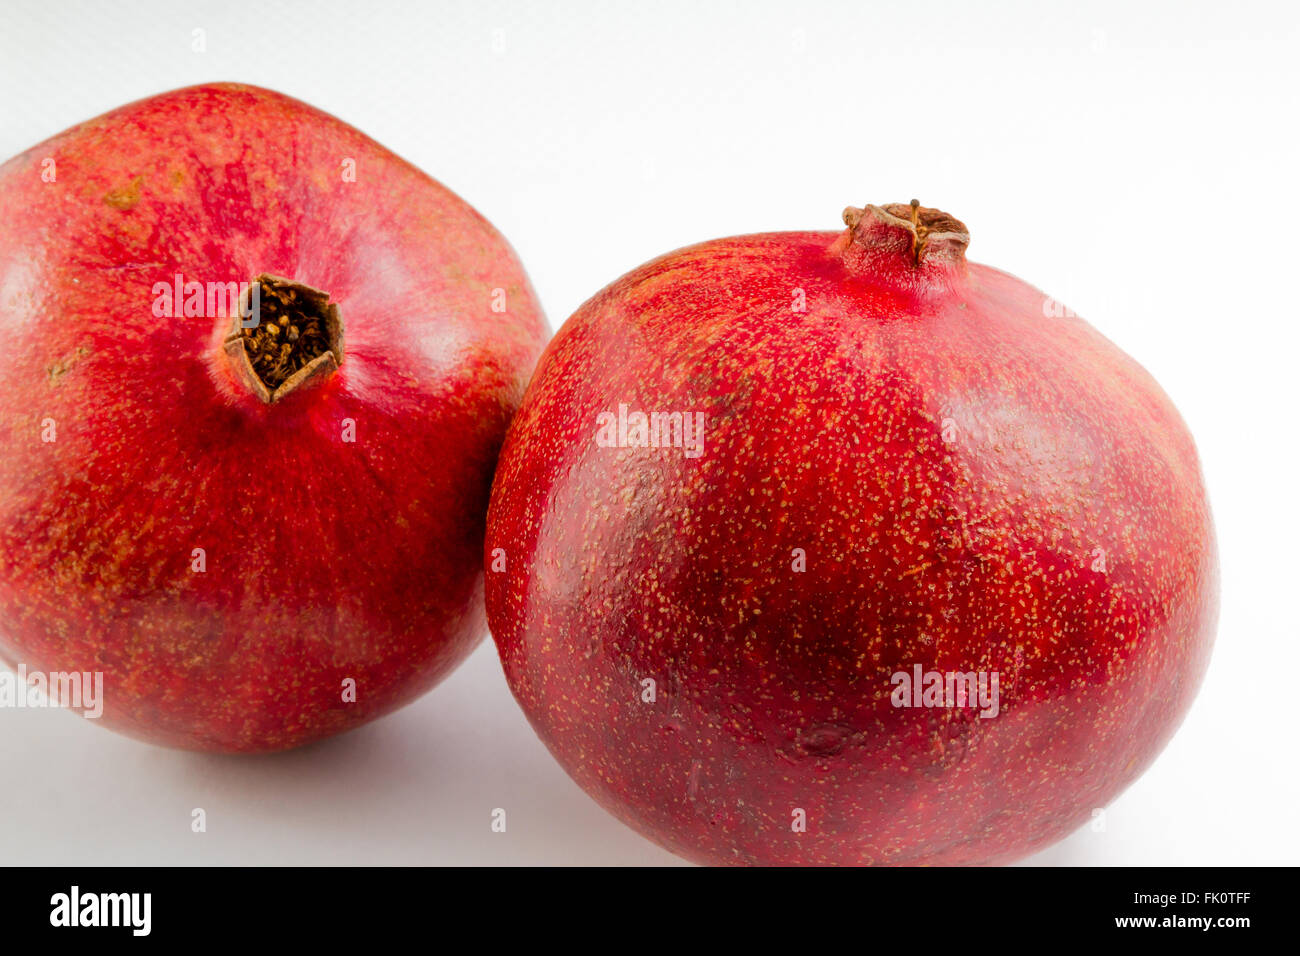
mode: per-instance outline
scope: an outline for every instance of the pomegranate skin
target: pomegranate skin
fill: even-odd
[[[0,166],[0,581],[0,659],[30,672],[103,672],[103,724],[154,743],[210,751],[255,752],[289,748],[358,726],[422,695],[466,656],[483,634],[481,549],[492,470],[508,424],[548,332],[523,269],[505,240],[463,200],[354,128],[299,101],[252,86],[214,83],[141,100],[68,130]],[[268,404],[243,384],[222,346],[231,318],[157,316],[157,282],[248,282],[264,272],[327,292],[342,314],[342,361],[337,370]]]
[[[1150,764],[1183,719],[1207,666],[1217,615],[1218,570],[1213,529],[1194,444],[1174,407],[1148,373],[1095,330],[1010,274],[965,261],[966,227],[936,211],[893,206],[846,210],[847,231],[758,234],[703,243],[665,255],[620,278],[580,307],[547,347],[507,436],[494,482],[486,542],[488,619],[512,690],[538,734],[571,776],[607,809],[660,845],[695,862],[719,864],[1001,864],[1055,842],[1112,800]],[[895,707],[895,674],[921,671],[999,673],[997,716],[968,707]],[[703,453],[598,441],[603,411],[618,415],[620,403],[631,412],[704,412]]]

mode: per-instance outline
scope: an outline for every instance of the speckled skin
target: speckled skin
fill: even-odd
[[[55,137],[0,166],[0,658],[33,671],[104,671],[105,725],[160,744],[218,751],[278,751],[351,728],[413,700],[450,671],[482,637],[482,528],[495,457],[546,335],[544,319],[521,267],[505,240],[459,197],[351,127],[294,99],[254,87],[220,84],[179,90],[132,104]],[[266,271],[330,292],[343,314],[344,362],[336,375],[265,406],[233,378],[219,343],[231,319],[154,317],[152,285],[180,273],[198,282],[247,281]],[[507,313],[490,308],[497,288],[506,290]],[[342,700],[346,677],[357,683],[356,703]],[[196,547],[206,552],[206,571],[192,571]],[[356,161],[355,183],[340,175],[346,159]],[[55,160],[56,180],[42,181],[46,158]],[[344,441],[345,419],[355,421],[355,442]],[[42,441],[46,420],[53,420],[56,441]]]
[[[1154,759],[1184,716],[1207,666],[1217,613],[1217,563],[1212,524],[1193,442],[1174,407],[1148,373],[1079,318],[1045,318],[1042,293],[996,269],[964,262],[964,237],[938,237],[916,263],[910,223],[869,214],[846,233],[768,233],[708,242],[663,256],[622,277],[580,307],[548,346],[505,441],[488,514],[487,561],[506,555],[506,570],[487,574],[488,617],[510,685],[538,733],[569,773],[608,810],[670,850],[697,862],[761,864],[985,864],[1010,862],[1063,836],[1106,805]],[[678,449],[598,446],[597,415],[621,404],[647,411],[696,410],[706,413],[704,454],[691,460]],[[935,671],[999,671],[1000,714],[987,720],[968,708],[895,708],[890,675],[917,665]],[[797,808],[806,812],[806,833],[792,828]],[[792,312],[797,288],[806,295],[806,312]],[[656,681],[655,701],[645,701],[644,679]]]

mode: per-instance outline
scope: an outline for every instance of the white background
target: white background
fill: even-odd
[[[1294,3],[850,3],[274,3],[0,3],[0,158],[127,101],[203,80],[240,80],[284,91],[340,116],[452,187],[493,221],[516,246],[555,328],[598,288],[652,256],[698,240],[753,231],[839,228],[843,206],[918,199],[961,217],[973,232],[971,258],[1008,269],[1071,306],[1148,367],[1173,398],[1198,440],[1220,535],[1223,587],[1220,634],[1208,678],[1182,730],[1152,768],[1109,808],[1105,833],[1084,829],[1027,862],[1042,864],[1245,864],[1297,862],[1296,590],[1297,240],[1297,12]],[[397,715],[302,751],[262,759],[207,756],[150,748],[58,711],[0,710],[0,863],[675,863],[599,809],[553,763],[511,699],[489,640],[445,684]],[[207,834],[190,832],[194,807],[207,810]],[[507,809],[507,833],[490,832],[491,811]]]

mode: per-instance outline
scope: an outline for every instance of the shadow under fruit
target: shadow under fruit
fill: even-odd
[[[412,700],[449,672],[481,638],[483,519],[496,455],[547,331],[523,270],[505,240],[459,197],[353,128],[301,102],[252,86],[216,84],[175,91],[123,107],[55,137],[0,166],[0,659],[33,672],[103,672],[105,725],[158,743],[216,751],[278,751],[356,726]],[[250,328],[237,306],[257,295],[259,322]]]
[[[1089,326],[1006,272],[965,261],[968,232],[954,217],[913,204],[845,210],[846,231],[764,234],[717,240],[667,254],[617,280],[582,306],[548,345],[505,442],[493,489],[486,544],[488,617],[511,688],[540,736],[571,775],[606,808],[660,844],[697,862],[765,864],[978,864],[1010,862],[1064,836],[1141,774],[1176,730],[1208,664],[1217,612],[1217,562],[1212,523],[1193,442],[1170,400],[1138,364]],[[971,694],[899,693],[911,676],[998,678],[996,707],[981,707]]]

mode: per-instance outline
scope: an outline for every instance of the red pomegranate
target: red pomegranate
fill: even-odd
[[[503,436],[546,335],[544,319],[521,267],[505,240],[463,200],[350,126],[301,102],[255,87],[216,83],[136,102],[55,137],[0,166],[0,558],[0,658],[29,672],[102,674],[104,724],[162,744],[219,751],[278,751],[356,726],[416,698],[463,660],[482,634],[481,547],[492,472]]]
[[[581,307],[547,348],[506,439],[493,488],[486,543],[488,616],[510,685],[537,732],[568,772],[606,808],[665,847],[698,862],[764,864],[975,864],[1009,862],[1066,835],[1142,773],[1177,728],[1207,667],[1217,612],[1217,565],[1212,525],[1193,441],[1168,398],[1137,362],[1035,289],[999,270],[966,262],[967,230],[954,217],[912,204],[847,209],[845,233],[775,233],[716,240],[668,254],[617,280]]]

